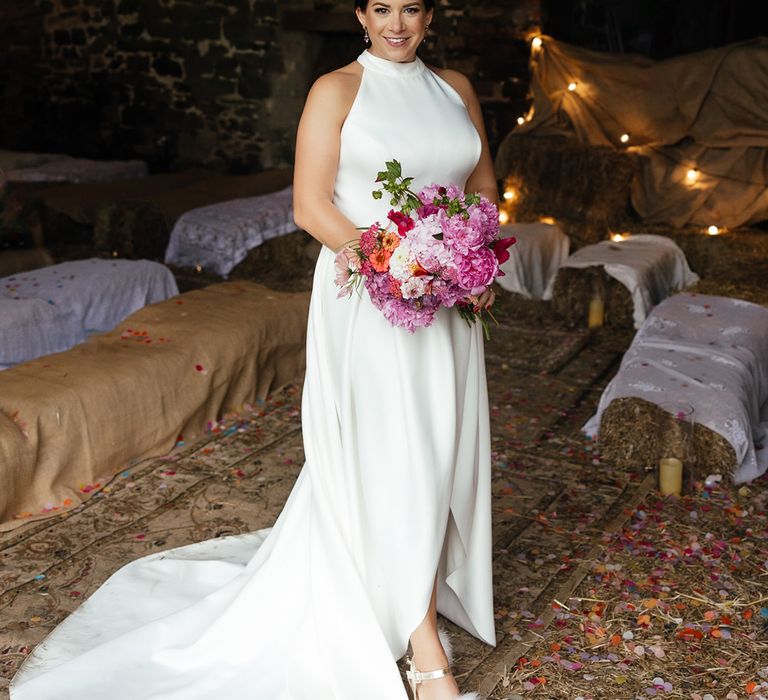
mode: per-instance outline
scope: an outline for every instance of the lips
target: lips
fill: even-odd
[[[408,40],[408,37],[400,38],[384,37],[385,41],[391,46],[396,47],[400,47],[406,44]]]

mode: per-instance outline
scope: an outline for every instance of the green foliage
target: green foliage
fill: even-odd
[[[390,194],[390,202],[391,206],[400,208],[404,214],[408,215],[423,204],[416,194],[409,188],[413,181],[413,177],[403,178],[401,164],[396,160],[386,162],[386,170],[378,172],[376,182],[382,183],[380,190],[372,192],[374,199],[381,199],[383,195],[382,190]]]

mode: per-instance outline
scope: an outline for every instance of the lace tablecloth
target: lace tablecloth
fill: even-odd
[[[620,242],[606,241],[584,247],[573,254],[564,262],[563,267],[580,268],[594,266],[603,266],[607,274],[622,283],[629,291],[633,301],[633,316],[635,328],[639,328],[654,305],[658,303],[673,293],[698,281],[700,277],[691,271],[683,252],[671,239],[659,235],[639,234],[630,237]]]
[[[193,267],[199,265],[204,269],[226,277],[232,269],[247,256],[248,251],[260,245],[265,241],[297,230],[293,217],[293,188],[289,186],[282,190],[264,195],[231,200],[188,211],[179,218],[172,231],[164,262],[182,267]]]
[[[64,263],[0,279],[0,369],[51,353],[63,351],[84,340],[89,333],[111,330],[127,316],[144,306],[179,294],[172,272],[160,263],[144,261],[90,259]]]
[[[583,428],[593,438],[598,432],[603,412],[613,400],[622,397],[636,397],[658,404],[668,401],[682,401],[694,407],[696,421],[719,434],[732,445],[739,465],[733,475],[735,483],[750,481],[768,470],[768,309],[742,300],[702,295],[678,294],[666,300],[655,308],[637,333],[622,362],[619,372],[606,388],[600,400],[597,412]]]
[[[498,279],[498,284],[504,289],[521,295],[526,298],[548,300],[552,298],[552,289],[557,271],[568,257],[571,240],[556,225],[540,223],[516,223],[501,226],[501,237],[513,236],[518,240],[509,250],[510,258],[500,266],[505,275]]]
[[[148,173],[147,163],[138,160],[120,161],[103,161],[75,158],[64,155],[51,155],[50,159],[30,165],[6,171],[6,177],[11,182],[31,182],[72,183],[79,184],[84,183],[107,182],[118,180],[145,177]]]

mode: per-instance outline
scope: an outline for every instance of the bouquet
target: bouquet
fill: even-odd
[[[475,305],[470,297],[478,297],[503,273],[498,266],[509,258],[508,248],[515,243],[514,237],[499,239],[498,208],[482,195],[464,193],[455,186],[430,185],[417,194],[409,190],[413,178],[403,178],[400,164],[394,160],[386,163],[386,170],[378,173],[376,181],[383,184],[373,194],[374,199],[381,199],[387,191],[392,206],[385,227],[377,222],[364,231],[353,246],[344,246],[336,256],[336,283],[340,288],[339,297],[347,296],[363,282],[373,303],[391,324],[414,332],[417,327],[430,326],[439,307],[455,307],[469,325],[479,319],[487,336],[488,329],[483,310]]]

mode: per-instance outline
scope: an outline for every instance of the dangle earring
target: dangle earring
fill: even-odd
[[[427,36],[430,26],[431,25],[427,24],[425,26],[425,34],[422,40],[422,42],[426,42],[428,38]]]
[[[366,45],[370,45],[370,38],[368,32],[367,27],[364,27],[364,29],[363,40]]]

